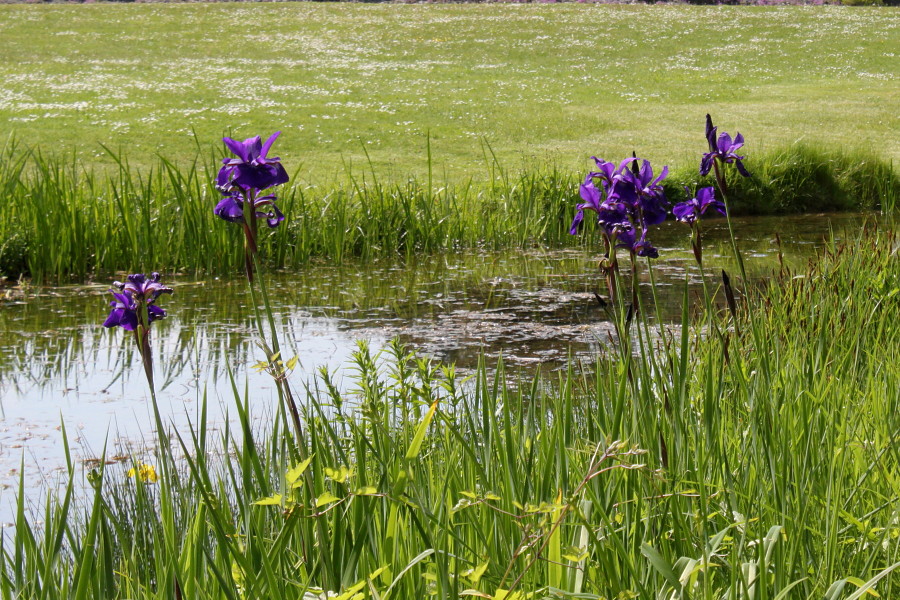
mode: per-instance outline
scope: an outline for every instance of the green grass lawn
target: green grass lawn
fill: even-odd
[[[539,5],[385,5],[281,3],[277,4],[0,6],[0,139],[9,135],[49,153],[76,153],[83,164],[111,163],[98,144],[122,150],[134,167],[151,166],[157,152],[178,163],[194,156],[196,135],[205,150],[225,133],[241,138],[283,130],[277,152],[316,183],[342,179],[348,163],[357,171],[366,164],[365,147],[380,177],[397,178],[426,171],[426,137],[429,131],[436,172],[452,181],[485,177],[485,139],[505,167],[554,164],[565,171],[583,169],[590,154],[616,159],[634,150],[656,162],[684,167],[693,164],[704,147],[703,118],[709,111],[723,130],[743,132],[753,153],[773,149],[799,139],[837,149],[868,149],[894,161],[900,158],[900,145],[890,142],[899,130],[900,14],[895,10],[840,7],[742,7]]]

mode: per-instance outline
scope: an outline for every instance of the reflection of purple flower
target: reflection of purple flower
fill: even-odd
[[[700,215],[704,214],[708,208],[713,208],[723,215],[727,212],[723,201],[716,200],[713,187],[705,187],[698,190],[695,197],[687,201],[675,205],[672,210],[674,216],[679,221],[692,225],[699,219]],[[690,193],[686,187],[685,189]]]
[[[268,151],[281,132],[276,132],[263,144],[259,135],[241,142],[228,138],[223,138],[224,143],[238,158],[223,158],[223,166],[218,173],[217,184],[222,190],[229,191],[235,187],[246,191],[252,189],[262,190],[287,182],[289,178],[278,157],[267,157]]]
[[[159,283],[160,274],[154,272],[148,277],[142,274],[129,275],[125,283],[117,282],[113,284],[119,291],[110,290],[116,300],[109,302],[113,309],[103,324],[106,327],[120,326],[129,331],[133,331],[142,323],[147,329],[153,321],[163,318],[166,314],[163,309],[155,305],[156,300],[162,293],[173,293],[172,289]],[[147,322],[143,323],[142,309],[145,305],[147,310]]]
[[[244,223],[243,205],[245,200],[243,192],[238,191],[234,191],[219,202],[214,210],[214,214],[227,221],[237,223]],[[257,218],[265,218],[269,227],[274,228],[285,219],[284,215],[274,203],[276,197],[273,195],[267,195],[253,199],[253,208],[268,207],[266,212],[258,210],[254,213]]]
[[[712,125],[711,116],[706,115],[706,135],[710,152],[704,153],[700,167],[700,175],[705,176],[712,170],[715,160],[719,160],[727,164],[735,164],[740,174],[749,178],[750,174],[741,161],[746,157],[735,154],[744,144],[743,136],[739,132],[733,139],[727,132],[723,132],[717,136],[717,128]]]

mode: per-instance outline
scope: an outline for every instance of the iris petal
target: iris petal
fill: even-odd
[[[280,134],[280,131],[275,131],[266,141],[263,145],[259,154],[259,157],[263,163],[271,147]],[[278,160],[277,158],[272,160]]]
[[[584,214],[583,209],[579,209],[576,213],[569,230],[570,235],[577,235],[579,226],[583,220]],[[582,204],[578,206],[583,206]]]
[[[242,223],[244,219],[242,205],[234,196],[228,196],[220,201],[214,209],[214,214],[229,222]]]
[[[231,138],[226,137],[222,140],[232,153],[238,156],[243,162],[249,161],[245,144]]]

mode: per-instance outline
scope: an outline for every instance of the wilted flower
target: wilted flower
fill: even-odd
[[[218,173],[217,184],[222,190],[229,191],[235,187],[247,191],[253,189],[262,190],[287,182],[289,178],[278,157],[267,157],[268,152],[281,131],[275,133],[263,144],[259,135],[241,142],[227,137],[223,139],[224,143],[238,158],[223,158],[223,166]]]
[[[650,242],[646,240],[646,230],[644,230],[640,239],[633,243],[631,250],[637,255],[642,257],[655,258],[659,258],[659,253],[657,248],[653,246]]]
[[[750,174],[746,169],[741,161],[746,157],[735,154],[744,144],[743,136],[739,133],[733,139],[726,131],[717,136],[717,127],[713,126],[711,118],[707,113],[706,118],[706,136],[710,151],[704,154],[700,166],[700,175],[705,176],[712,170],[715,160],[719,160],[727,164],[735,164],[739,173],[748,178]]]
[[[713,208],[723,215],[727,212],[723,202],[715,198],[715,192],[713,187],[703,187],[698,190],[696,196],[687,201],[676,204],[672,210],[673,216],[679,221],[692,225],[699,219],[700,215],[704,214],[708,208]],[[688,188],[684,189],[690,194]]]

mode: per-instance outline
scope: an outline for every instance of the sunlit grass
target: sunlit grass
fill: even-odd
[[[554,165],[564,171],[583,170],[591,153],[608,159],[636,152],[654,162],[686,167],[694,164],[706,112],[727,131],[741,130],[756,151],[771,151],[798,140],[839,150],[870,149],[887,161],[900,159],[898,145],[885,142],[898,130],[897,63],[900,31],[895,10],[852,7],[746,7],[550,5],[385,5],[301,3],[275,4],[156,4],[80,6],[0,6],[0,138],[12,133],[48,153],[76,153],[82,165],[113,164],[99,143],[126,154],[135,167],[151,167],[158,152],[183,167],[194,155],[193,131],[205,145],[227,133],[240,138],[284,130],[277,147],[306,181],[327,186],[350,164],[356,172],[371,160],[383,181],[426,175],[426,136],[430,131],[435,171],[453,181],[487,177],[481,140],[489,141],[501,163],[511,168]]]

